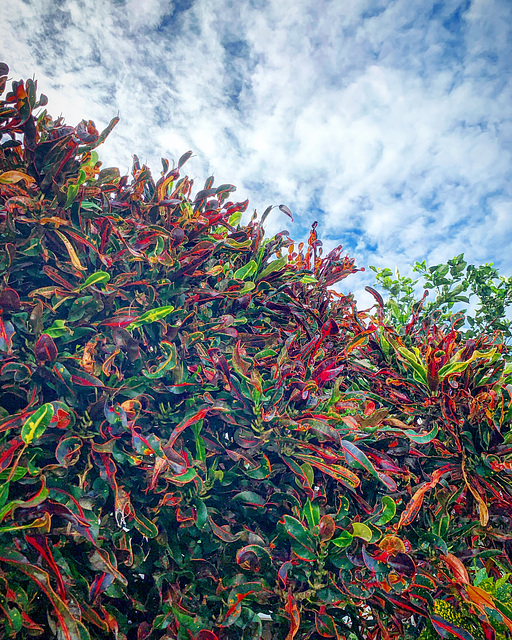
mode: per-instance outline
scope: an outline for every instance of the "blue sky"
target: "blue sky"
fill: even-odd
[[[237,199],[250,198],[250,210],[263,211],[268,204],[287,204],[296,216],[294,225],[276,210],[267,227],[270,233],[286,227],[294,238],[302,239],[315,218],[326,249],[341,243],[360,265],[397,266],[403,271],[417,259],[434,265],[464,251],[470,263],[494,262],[506,276],[512,274],[512,6],[511,0],[394,0],[79,0],[13,0],[0,6],[0,58],[10,65],[12,79],[35,75],[50,100],[51,115],[62,113],[70,125],[90,117],[100,129],[118,112],[122,120],[100,152],[105,166],[114,165],[127,172],[134,152],[158,174],[162,155],[172,160],[191,148],[195,155],[186,168],[198,185],[213,173],[217,184],[228,182],[238,186]],[[358,292],[372,278],[368,272],[346,284]]]

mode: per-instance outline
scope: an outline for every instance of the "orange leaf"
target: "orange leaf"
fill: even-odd
[[[288,600],[285,606],[285,612],[289,615],[290,619],[290,630],[285,640],[293,640],[297,633],[300,625],[300,615],[299,610],[295,601],[291,593],[288,593]]]
[[[468,585],[469,583],[469,578],[468,573],[462,561],[451,553],[447,553],[445,556],[441,556],[441,559],[449,565],[453,572],[456,579],[463,584]]]
[[[404,553],[406,552],[406,548],[404,543],[399,537],[392,535],[386,535],[379,544],[380,549],[389,554]]]
[[[506,616],[494,605],[494,601],[492,596],[481,588],[469,584],[465,585],[465,589],[469,597],[469,601],[477,607],[481,612],[485,614],[485,608],[497,611],[504,624],[512,631],[512,621]]]
[[[466,592],[468,593],[471,602],[477,605],[486,606],[495,610],[494,601],[491,595],[487,592],[479,587],[474,586],[470,584],[465,585]]]
[[[20,181],[24,181],[29,184],[34,182],[34,178],[24,173],[17,171],[12,170],[0,174],[0,184],[12,184],[16,183]]]
[[[398,527],[406,526],[412,523],[417,515],[422,505],[425,493],[431,488],[430,483],[426,483],[415,492],[408,504],[406,508],[401,515]]]

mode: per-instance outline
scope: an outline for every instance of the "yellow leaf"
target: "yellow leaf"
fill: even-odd
[[[467,487],[475,499],[478,505],[479,510],[479,514],[480,524],[485,527],[488,523],[489,519],[489,514],[487,504],[486,502],[474,486],[470,479],[468,479],[465,468],[465,460],[463,459],[461,467],[464,480]]]
[[[46,224],[50,223],[55,224],[56,228],[57,227],[61,225],[68,225],[67,221],[57,216],[51,216],[47,217],[43,217],[38,220],[39,224],[45,225]]]
[[[24,181],[28,184],[32,184],[35,180],[30,176],[22,172],[21,171],[11,171],[3,172],[0,176],[0,184],[12,184],[16,183],[20,181]]]
[[[65,235],[57,230],[55,230],[56,234],[57,234],[64,244],[69,254],[72,265],[77,269],[84,271],[88,269],[82,265],[71,242],[67,239]]]

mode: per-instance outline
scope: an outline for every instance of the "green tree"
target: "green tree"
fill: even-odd
[[[453,320],[459,325],[464,324],[464,334],[469,337],[474,337],[482,333],[499,332],[508,344],[512,336],[512,321],[507,314],[512,302],[512,277],[503,277],[492,264],[468,265],[464,258],[464,254],[460,254],[446,263],[427,267],[425,260],[413,264],[413,271],[421,276],[414,280],[388,268],[369,267],[376,273],[375,279],[378,284],[388,295],[386,302],[386,319],[395,326],[405,326],[414,315],[418,320],[441,321]],[[418,300],[418,291],[421,287],[428,296]]]

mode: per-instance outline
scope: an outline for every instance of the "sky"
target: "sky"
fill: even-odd
[[[0,59],[9,65],[12,80],[35,76],[39,87],[49,98],[48,112],[75,125],[82,119],[92,119],[100,130],[117,114],[122,120],[99,151],[103,166],[116,166],[128,173],[134,153],[159,176],[162,156],[175,161],[190,148],[195,154],[185,167],[199,189],[209,175],[215,175],[215,184],[230,183],[237,185],[236,200],[250,199],[249,209],[262,213],[268,205],[286,204],[294,213],[293,223],[276,209],[266,225],[270,235],[286,227],[293,239],[303,240],[315,219],[326,251],[341,243],[359,266],[399,267],[404,274],[416,259],[435,265],[463,252],[470,264],[495,263],[503,275],[512,276],[512,0],[204,0],[12,0],[0,4]],[[373,279],[369,270],[346,283],[357,294]]]

